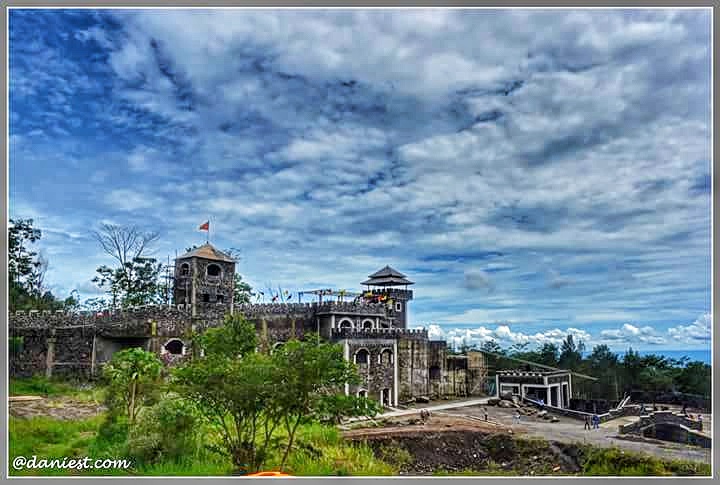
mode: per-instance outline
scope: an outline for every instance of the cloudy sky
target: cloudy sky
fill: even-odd
[[[368,275],[388,263],[416,281],[411,323],[431,328],[431,335],[481,342],[494,337],[503,343],[559,341],[571,332],[589,344],[606,343],[615,349],[689,349],[710,348],[710,10],[305,10],[104,10],[10,11],[10,217],[33,218],[44,233],[39,249],[50,259],[49,281],[60,297],[77,288],[88,298],[95,291],[90,282],[96,267],[110,262],[88,233],[102,221],[136,225],[162,233],[153,255],[163,259],[205,239],[196,227],[210,217],[213,244],[241,250],[240,272],[254,287],[281,286],[293,292],[324,287],[354,289]]]

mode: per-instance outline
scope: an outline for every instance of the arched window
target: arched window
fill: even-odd
[[[388,365],[393,363],[393,355],[392,350],[388,349],[383,349],[385,350],[382,350],[378,357],[379,364]]]
[[[220,277],[221,275],[221,269],[219,265],[215,264],[211,264],[207,266],[207,276],[214,277]]]
[[[370,358],[369,360],[370,355],[367,349],[359,349],[355,354],[354,359],[354,363],[360,365],[368,365],[369,363]]]
[[[367,390],[363,389],[359,389],[357,393],[357,397],[367,398]]]
[[[365,319],[362,323],[362,328],[365,329],[372,329],[373,327],[373,321],[369,319]]]
[[[190,273],[190,265],[187,263],[183,263],[180,267],[180,276],[188,276]]]
[[[339,323],[339,328],[344,329],[344,328],[351,329],[353,328],[353,322],[351,319],[347,318],[343,318]]]
[[[183,353],[184,345],[182,341],[178,339],[172,339],[166,343],[164,347],[167,352],[174,355],[182,355]]]

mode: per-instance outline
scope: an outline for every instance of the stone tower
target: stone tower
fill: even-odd
[[[388,310],[388,317],[391,321],[391,326],[397,328],[407,328],[407,302],[413,298],[413,292],[406,288],[415,283],[408,280],[405,275],[394,269],[389,266],[385,267],[369,276],[369,279],[363,282],[362,284],[373,288],[369,290],[373,295],[379,295],[384,297],[383,301],[387,304]]]
[[[184,304],[190,306],[193,317],[199,314],[232,312],[233,308],[235,260],[207,243],[176,258],[175,265],[174,292],[173,292],[175,304]]]

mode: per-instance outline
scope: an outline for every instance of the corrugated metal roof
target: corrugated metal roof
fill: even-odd
[[[226,262],[235,263],[235,260],[228,255],[217,249],[209,243],[207,243],[178,257],[177,259],[185,259],[195,257]]]

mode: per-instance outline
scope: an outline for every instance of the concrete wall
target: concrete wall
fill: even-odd
[[[428,364],[429,352],[429,342],[425,339],[404,338],[400,337],[398,341],[399,380],[398,385],[400,402],[413,400],[412,398],[420,396],[429,396],[430,391],[429,386],[429,368]]]

